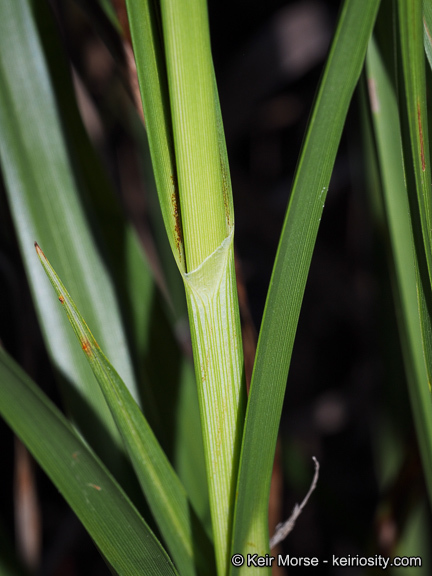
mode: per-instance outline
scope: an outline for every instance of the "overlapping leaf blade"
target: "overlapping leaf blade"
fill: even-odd
[[[3,26],[9,17],[13,24],[7,32],[13,36],[1,35],[5,43],[2,94],[4,99],[1,138],[11,204],[27,263],[35,296],[45,294],[46,280],[28,259],[35,239],[50,246],[55,261],[68,279],[100,340],[111,355],[122,376],[129,376],[135,389],[132,362],[139,379],[133,396],[142,400],[151,424],[173,461],[189,484],[199,512],[205,516],[207,497],[205,486],[200,492],[194,482],[204,474],[191,476],[189,469],[204,470],[202,444],[200,440],[197,402],[193,370],[177,344],[149,268],[138,245],[137,239],[114,199],[111,187],[85,132],[76,104],[65,58],[48,6],[40,3],[32,4],[33,14],[27,2],[22,0],[3,13]],[[124,473],[124,463],[118,453],[123,448],[119,438],[115,449],[105,426],[111,426],[111,434],[116,437],[117,432],[91,372],[80,354],[75,350],[65,320],[52,305],[52,299],[38,297],[37,302],[55,365],[65,384],[67,406],[87,439],[117,472]],[[184,419],[178,411],[177,399],[188,398],[190,411],[195,410],[195,417]],[[191,437],[195,440],[186,451],[179,443]],[[78,257],[77,252],[84,238],[89,242]],[[21,118],[21,110],[27,110],[27,118]],[[167,354],[171,362],[163,362]],[[83,286],[90,291],[86,295]]]
[[[145,117],[158,192],[169,240],[185,285],[188,306],[204,443],[212,520],[218,572],[226,575],[229,559],[230,537],[239,451],[243,420],[245,393],[241,336],[234,270],[232,200],[222,132],[218,124],[220,113],[218,107],[211,56],[206,4],[203,0],[192,0],[182,3],[161,2],[160,9],[151,2],[128,0],[127,4]]]
[[[374,40],[368,49],[367,64],[367,73],[372,117],[382,186],[385,211],[388,227],[392,261],[394,268],[394,285],[403,352],[408,379],[408,385],[421,452],[430,498],[432,497],[432,404],[428,383],[428,378],[423,350],[423,342],[417,297],[418,292],[416,271],[417,261],[413,232],[413,223],[410,217],[409,203],[403,167],[399,113],[396,97],[389,70],[385,67]]]
[[[164,63],[160,24],[154,4],[146,0],[139,2],[132,0],[126,0],[131,33],[134,49],[141,94],[146,94],[142,101],[145,120],[153,128],[148,132],[149,144],[158,195],[171,249],[180,271],[186,271],[186,266],[181,225],[176,166],[173,137],[170,105],[165,67]]]
[[[64,417],[10,357],[0,348],[0,414],[26,445],[62,494],[85,527],[108,562],[120,576],[135,576],[142,574],[153,576],[173,576],[177,573],[165,551],[117,483],[99,460],[78,436]]]
[[[156,439],[143,414],[115,369],[104,355],[72,299],[40,248],[36,245],[37,252],[43,267],[53,286],[101,388],[124,442],[145,495],[158,525],[179,570],[186,576],[196,574],[195,561],[209,574],[212,572],[211,561],[211,547],[188,501],[185,490]]]
[[[106,267],[97,248],[80,201],[77,186],[62,132],[49,74],[29,2],[24,0],[15,2],[1,2],[2,16],[0,24],[0,157],[11,210],[22,254],[45,340],[56,370],[64,384],[63,389],[68,402],[68,407],[87,439],[111,465],[119,467],[121,442],[111,416],[91,370],[74,348],[69,328],[50,298],[45,297],[49,290],[49,282],[34,259],[33,243],[35,239],[52,247],[53,261],[76,292],[79,302],[132,393],[137,397],[136,381],[113,285]]]
[[[176,274],[176,284],[171,276],[167,277],[170,297],[176,289],[172,303],[178,307],[173,313],[163,301],[134,231],[116,202],[106,175],[84,129],[76,104],[66,62],[60,57],[62,48],[47,7],[38,3],[38,22],[43,25],[41,33],[55,91],[61,106],[62,118],[75,171],[85,194],[85,204],[91,206],[92,216],[102,234],[106,250],[104,257],[111,264],[113,281],[125,323],[129,349],[134,360],[139,378],[138,387],[143,410],[154,432],[180,476],[200,517],[208,517],[208,497],[205,480],[205,468],[195,381],[192,363],[182,352],[177,339],[188,341],[189,335],[180,314],[186,313],[183,285],[170,250],[165,256],[169,261],[164,269]],[[141,147],[143,163],[147,162],[146,189],[149,196],[155,194],[147,141],[144,129],[136,114],[131,118],[120,118],[126,130],[132,132]],[[121,117],[121,110],[114,110],[115,115]],[[181,297],[176,297],[179,287],[182,291]],[[164,239],[167,244],[165,229],[162,223]]]

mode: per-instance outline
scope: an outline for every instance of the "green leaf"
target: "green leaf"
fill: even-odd
[[[431,179],[426,97],[426,86],[423,30],[422,25],[422,3],[409,0],[401,0],[397,3],[398,11],[398,47],[400,51],[401,69],[398,74],[399,78],[400,106],[404,162],[416,253],[416,268],[419,310],[423,339],[423,346],[430,387],[432,382],[432,295],[431,287],[432,281],[432,212]]]
[[[211,254],[217,249],[229,233],[231,224],[227,217],[223,194],[223,186],[220,162],[214,89],[215,90],[206,0],[185,0],[181,3],[161,1],[161,11],[175,150],[182,225],[188,273],[194,270]]]
[[[9,356],[0,348],[0,414],[28,448],[70,505],[108,562],[120,576],[136,576],[140,574],[155,576],[172,576],[177,574],[167,554],[121,488],[100,461],[79,437],[65,418]]]
[[[136,142],[138,149],[142,174],[149,206],[149,212],[155,243],[163,273],[165,282],[165,288],[168,294],[169,308],[169,314],[175,324],[176,333],[182,342],[190,346],[190,335],[187,317],[187,308],[183,283],[168,237],[156,187],[150,153],[148,134],[136,110],[131,107],[126,118],[127,124],[127,129]]]
[[[46,344],[56,372],[63,385],[68,407],[83,434],[105,460],[118,469],[122,466],[121,441],[109,411],[90,368],[76,349],[67,322],[50,298],[44,297],[50,289],[48,281],[40,267],[36,265],[32,246],[35,239],[52,247],[52,257],[57,267],[74,291],[80,305],[131,392],[137,397],[137,387],[131,358],[128,351],[126,336],[112,281],[91,232],[80,198],[78,186],[68,153],[49,73],[32,12],[28,0],[18,0],[12,3],[0,0],[2,16],[0,21],[0,158],[11,211],[23,259]]]
[[[344,3],[333,42],[313,110],[295,178],[270,284],[259,339],[250,392],[237,491],[238,495],[235,518],[232,553],[267,553],[269,544],[267,520],[269,491],[276,439],[284,394],[296,329],[307,277],[332,170],[349,104],[361,71],[368,42],[374,23],[379,3],[375,0],[348,0]],[[232,573],[250,573],[250,568],[232,569]],[[265,574],[271,571],[260,568],[258,573]]]
[[[188,0],[179,4],[162,0],[161,11],[175,149],[183,238],[186,256],[186,273],[182,271],[188,306],[199,400],[200,404],[216,559],[219,575],[226,574],[228,569],[235,487],[244,414],[245,386],[241,334],[236,287],[233,243],[234,217],[229,179],[223,157],[224,137],[219,125],[220,119],[211,53],[207,9],[205,0]]]
[[[178,327],[168,306],[163,302],[134,230],[126,220],[114,197],[111,185],[89,140],[78,111],[67,63],[62,57],[62,47],[47,4],[37,3],[37,20],[64,129],[67,135],[68,149],[76,177],[80,183],[85,206],[89,208],[88,220],[101,232],[103,245],[107,247],[103,257],[109,262],[117,297],[125,324],[129,348],[135,364],[142,408],[153,431],[178,472],[199,515],[205,519],[208,515],[208,494],[206,486],[204,457],[199,416],[199,409],[194,374],[190,359],[183,354],[174,335],[185,332],[184,322]],[[117,103],[114,113],[139,140],[143,149],[143,160],[149,159],[148,143],[143,126],[136,113],[128,122]],[[174,298],[175,320],[186,307],[183,284],[169,246],[169,267],[176,275],[176,284],[169,276],[168,283],[172,297],[174,283],[181,289],[181,298]],[[149,167],[147,191],[155,184]],[[162,223],[164,238],[167,245],[166,233]],[[186,328],[185,339],[190,338]],[[183,407],[187,398],[187,409]]]
[[[34,3],[32,13],[27,3],[21,0],[3,13],[2,25],[10,16],[12,23],[7,32],[19,29],[10,39],[5,33],[0,40],[6,42],[2,53],[7,71],[0,66],[4,120],[0,134],[0,147],[12,210],[40,317],[57,374],[62,382],[66,405],[84,436],[129,488],[128,471],[122,453],[123,445],[92,373],[76,346],[66,320],[50,298],[40,298],[49,288],[39,266],[34,268],[31,245],[35,239],[50,245],[58,269],[62,270],[105,349],[109,350],[117,369],[134,380],[132,362],[139,379],[135,396],[141,399],[150,424],[172,460],[179,468],[200,514],[205,518],[208,507],[203,452],[193,370],[181,352],[170,327],[157,289],[134,232],[124,218],[114,198],[112,189],[85,132],[76,104],[68,68],[49,8],[45,3]],[[188,419],[178,412],[177,398],[188,398]],[[193,442],[186,449],[180,442],[192,438]],[[21,118],[21,110],[26,110],[27,118]],[[88,242],[84,249],[81,243],[84,237]],[[192,477],[190,467],[198,472]],[[163,361],[168,354],[171,362]],[[200,490],[195,485],[201,479]],[[85,274],[85,281],[77,282]]]
[[[219,574],[225,574],[229,563],[229,552],[239,450],[243,421],[245,394],[241,334],[236,289],[233,244],[234,223],[231,192],[226,153],[211,57],[206,5],[202,0],[193,0],[182,3],[161,2],[161,12],[165,53],[162,48],[157,8],[150,2],[136,2],[129,0],[127,4],[149,142],[158,192],[168,236],[184,282],[188,306],[204,441],[215,547]]]
[[[383,198],[389,234],[392,263],[394,270],[393,282],[397,307],[397,314],[408,381],[408,389],[411,401],[429,494],[432,502],[432,404],[429,390],[417,296],[418,290],[416,272],[416,253],[403,165],[400,120],[395,91],[391,81],[391,74],[384,64],[375,42],[371,41],[367,57],[367,72],[370,104],[382,185]]]
[[[120,377],[103,353],[67,291],[39,246],[35,244],[37,253],[44,269],[52,284],[103,392],[124,442],[145,495],[158,525],[176,564],[184,576],[195,574],[195,561],[203,566],[211,562],[211,558],[206,558],[210,545],[205,549],[205,534],[199,535],[200,525],[189,504],[183,487],[156,439],[143,414]],[[194,547],[194,536],[198,537],[200,546]]]
[[[148,128],[148,136],[155,180],[164,221],[172,251],[180,271],[186,271],[186,264],[185,259],[178,193],[176,166],[168,90],[162,43],[159,24],[153,3],[146,0],[139,2],[135,0],[126,0],[131,34],[133,44],[145,120]]]

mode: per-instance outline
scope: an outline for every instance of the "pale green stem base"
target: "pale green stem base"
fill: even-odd
[[[233,242],[233,231],[221,245],[194,271],[183,275],[186,291],[191,329],[205,450],[210,502],[217,566],[219,576],[227,574],[230,549],[232,518],[234,506],[236,479],[244,417],[245,401],[243,358],[236,287]]]

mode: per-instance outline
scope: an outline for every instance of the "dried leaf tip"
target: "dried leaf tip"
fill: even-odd
[[[39,257],[40,256],[44,256],[44,254],[37,242],[35,240],[34,245],[34,246]]]

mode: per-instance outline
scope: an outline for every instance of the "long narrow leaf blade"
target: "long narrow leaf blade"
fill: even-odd
[[[402,117],[407,125],[407,145],[403,147],[405,152],[409,154],[409,160],[412,164],[409,170],[414,172],[415,188],[421,222],[421,227],[430,277],[432,279],[432,253],[431,249],[432,227],[432,198],[430,192],[431,182],[429,152],[429,144],[426,105],[426,86],[423,29],[422,30],[423,3],[410,0],[399,0],[397,4],[398,8],[398,28],[402,61],[402,73],[403,77],[401,106],[402,110]],[[401,134],[404,138],[404,130]]]
[[[400,110],[402,122],[403,155],[415,244],[419,311],[423,338],[423,346],[430,387],[432,382],[432,255],[432,207],[430,159],[427,114],[423,21],[423,3],[401,0],[397,3],[398,11],[398,38],[401,57],[401,69],[399,74]]]
[[[395,286],[399,311],[398,317],[405,363],[408,379],[408,385],[425,473],[428,480],[427,484],[430,499],[432,500],[432,403],[428,382],[417,298],[418,290],[416,282],[416,254],[403,166],[399,113],[395,94],[388,72],[385,68],[375,42],[371,41],[367,57],[367,71],[370,102],[382,183],[384,204],[388,226],[392,258],[395,271]]]
[[[36,3],[37,20],[53,87],[55,92],[74,170],[83,188],[83,194],[101,233],[106,250],[105,258],[109,262],[113,281],[127,331],[129,349],[135,361],[142,409],[152,429],[180,476],[197,512],[203,517],[208,516],[208,499],[197,393],[192,363],[182,352],[174,334],[185,333],[184,325],[174,327],[168,322],[172,315],[167,312],[149,266],[138,243],[137,235],[116,202],[111,185],[85,130],[78,109],[66,58],[62,58],[62,46],[49,6],[44,3]],[[167,248],[168,267],[172,274],[167,280],[172,298],[174,286],[181,290],[181,298],[173,299],[176,320],[186,308],[183,284],[167,240],[163,222],[161,226]],[[133,132],[142,144],[142,158],[150,164],[147,139],[144,128],[137,114],[129,120],[114,107],[114,113],[119,115],[127,130]],[[150,165],[147,172],[146,191],[150,196],[154,186]],[[182,408],[186,400],[188,409]],[[171,362],[164,361],[167,356]]]
[[[148,131],[149,144],[157,190],[168,237],[174,257],[180,270],[185,272],[186,268],[181,221],[171,116],[166,74],[163,56],[163,48],[160,33],[160,28],[153,2],[146,0],[139,2],[132,0],[126,0],[130,28],[134,49],[145,120],[153,128]]]
[[[47,65],[29,1],[19,0],[12,2],[1,0],[0,39],[0,159],[11,211],[24,263],[47,347],[58,375],[66,383],[64,387],[68,408],[86,438],[111,465],[119,468],[121,440],[97,383],[84,358],[75,349],[67,322],[50,298],[44,296],[50,290],[49,282],[35,261],[32,244],[36,238],[52,247],[52,256],[57,268],[73,289],[79,303],[130,390],[137,397],[135,376],[113,284],[92,235],[80,197],[63,133]],[[97,416],[90,421],[85,415],[89,409]],[[114,440],[114,445],[106,442],[107,436]]]
[[[120,576],[136,576],[140,574],[152,576],[174,576],[176,572],[167,554],[120,487],[103,465],[78,436],[66,419],[10,357],[0,348],[0,414],[28,448],[70,505],[109,563]]]
[[[238,499],[236,508],[232,552],[266,554],[269,544],[267,521],[268,498],[275,445],[292,350],[303,294],[333,166],[349,104],[360,74],[379,3],[377,0],[346,0],[343,6],[335,36],[318,93],[297,170],[272,276],[260,333],[249,398],[238,484]],[[232,572],[241,572],[252,569],[237,569],[233,567]],[[260,574],[269,572],[260,567]]]
[[[60,280],[42,251],[36,243],[36,250],[43,267],[53,286],[102,390],[124,442],[152,512],[176,564],[184,576],[195,575],[194,535],[200,527],[197,519],[194,515],[182,485],[155,437],[139,407],[116,371],[103,353],[66,289]],[[198,548],[200,562],[208,565],[212,558],[206,559],[205,554],[208,550]],[[202,533],[200,544],[205,544],[205,537]]]

